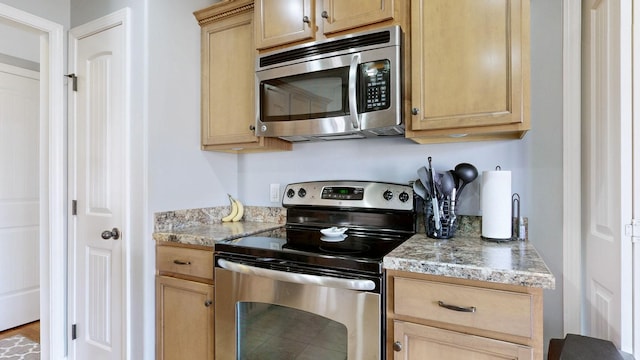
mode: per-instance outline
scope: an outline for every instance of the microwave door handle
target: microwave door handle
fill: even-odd
[[[352,290],[362,290],[366,291],[375,289],[375,284],[372,280],[354,279],[348,279],[297,273],[287,272],[257,267],[237,263],[222,259],[218,259],[218,265],[223,268],[230,271],[248,275],[252,275],[264,277],[274,280],[289,282],[308,285],[315,285],[334,288],[338,288]]]
[[[350,115],[353,129],[359,129],[359,124],[357,108],[357,91],[357,69],[360,62],[360,54],[354,54],[351,60],[349,71],[349,85],[348,87],[349,91],[348,95]]]

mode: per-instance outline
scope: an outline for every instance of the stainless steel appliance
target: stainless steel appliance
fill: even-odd
[[[345,359],[356,360],[383,359],[385,343],[383,257],[415,233],[414,193],[410,186],[390,183],[358,181],[321,181],[291,184],[286,187],[282,205],[287,208],[287,222],[285,228],[216,244],[215,249],[215,359]]]
[[[257,60],[256,71],[256,120],[255,133],[259,136],[279,137],[291,141],[328,140],[400,135],[405,132],[402,122],[401,31],[399,25],[386,28],[339,37],[325,41],[306,44],[284,50],[261,55]]]

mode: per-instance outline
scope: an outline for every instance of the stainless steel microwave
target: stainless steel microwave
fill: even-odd
[[[402,119],[401,30],[399,25],[302,45],[262,55],[257,58],[256,69],[256,117],[255,132],[257,136],[277,137],[290,141],[328,140],[401,135],[405,132]]]

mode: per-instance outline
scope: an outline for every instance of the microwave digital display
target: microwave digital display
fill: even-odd
[[[359,88],[360,86],[358,109],[359,113],[375,111],[386,109],[390,107],[390,96],[391,66],[389,60],[380,60],[378,61],[369,62],[359,65]]]

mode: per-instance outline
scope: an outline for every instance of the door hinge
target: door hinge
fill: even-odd
[[[625,236],[630,236],[633,243],[640,242],[640,220],[632,219],[631,224],[626,224],[625,227]]]
[[[72,90],[77,92],[77,76],[74,74],[76,73],[66,74],[65,76],[72,79]]]
[[[72,200],[71,209],[72,215],[77,215],[77,200]]]
[[[71,328],[71,340],[73,340],[77,339],[77,324],[73,324]]]

